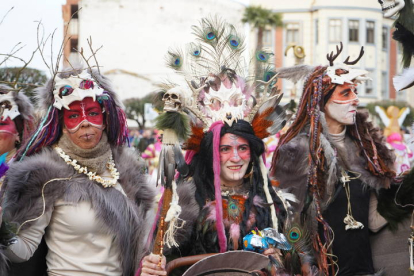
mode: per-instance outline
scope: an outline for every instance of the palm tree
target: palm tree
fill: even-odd
[[[245,10],[242,20],[243,23],[248,23],[252,25],[258,29],[257,36],[257,45],[256,49],[259,50],[263,47],[263,34],[266,26],[278,27],[283,25],[282,18],[281,14],[273,12],[271,10],[263,8],[260,6],[248,6]]]

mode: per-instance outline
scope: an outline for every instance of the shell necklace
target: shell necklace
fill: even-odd
[[[112,157],[112,153],[106,165],[107,169],[109,170],[112,177],[112,179],[108,180],[107,180],[96,174],[96,172],[90,172],[86,166],[82,166],[78,164],[77,165],[77,160],[72,160],[69,155],[66,154],[60,147],[56,146],[55,145],[54,149],[63,160],[69,165],[73,166],[74,168],[78,173],[87,175],[89,179],[95,181],[99,183],[105,188],[112,187],[116,185],[119,178],[119,173],[116,168]]]

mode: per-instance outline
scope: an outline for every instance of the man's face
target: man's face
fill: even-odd
[[[234,186],[240,184],[245,174],[249,164],[250,160],[250,149],[248,141],[245,139],[236,135],[227,133],[221,138],[220,143],[220,159],[221,169],[220,178],[222,183],[230,186]]]
[[[326,116],[331,119],[343,125],[350,125],[354,124],[357,108],[359,101],[356,90],[355,85],[351,84],[346,84],[342,85],[338,85],[335,89],[331,97],[326,104],[325,109]]]
[[[90,96],[80,101],[75,101],[69,105],[70,110],[64,109],[63,113],[64,119],[64,127],[63,132],[69,136],[73,143],[83,149],[90,149],[96,146],[100,140],[104,129],[102,109],[98,102],[94,101]]]
[[[5,120],[0,120],[0,155],[10,151],[14,148],[15,148],[15,144],[19,139],[18,132],[16,128],[16,126],[13,120],[12,121],[9,117]]]

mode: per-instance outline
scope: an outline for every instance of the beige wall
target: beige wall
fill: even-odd
[[[79,21],[79,45],[85,49],[89,48],[86,39],[92,36],[95,47],[104,46],[98,53],[99,62],[103,67],[101,71],[108,74],[122,98],[141,97],[157,89],[156,84],[174,76],[173,72],[165,64],[165,55],[170,47],[182,46],[188,42],[194,40],[191,27],[198,24],[201,18],[216,15],[220,16],[238,27],[243,31],[244,27],[240,20],[244,10],[244,5],[231,0],[176,0],[172,1],[156,0],[82,0],[79,4],[82,8]]]
[[[388,87],[390,83],[389,75],[387,75],[386,81],[383,81],[383,72],[389,73],[390,66],[397,66],[397,72],[401,72],[400,60],[400,56],[390,59],[390,55],[397,55],[391,51],[390,42],[391,38],[388,34],[388,48],[384,51],[382,45],[382,29],[384,25],[390,30],[393,24],[393,20],[383,18],[380,4],[376,1],[372,1],[350,0],[346,1],[332,0],[304,0],[292,1],[270,0],[254,0],[250,2],[253,5],[260,5],[283,14],[283,20],[285,24],[292,22],[299,23],[300,28],[299,39],[299,44],[304,47],[307,55],[304,61],[305,64],[318,65],[324,65],[328,64],[326,54],[331,51],[335,51],[336,42],[330,42],[329,33],[329,23],[330,19],[340,19],[342,24],[340,37],[344,45],[341,57],[336,60],[339,62],[344,61],[348,55],[351,60],[357,57],[359,54],[361,46],[364,46],[365,54],[356,67],[371,71],[373,92],[370,94],[365,93],[366,90],[365,85],[359,86],[361,102],[365,104],[372,101],[380,100],[384,98],[382,91],[385,89],[388,94],[395,95],[394,91],[389,91]],[[359,42],[349,42],[348,35],[348,24],[349,20],[359,20]],[[371,21],[375,22],[375,34],[374,43],[366,43],[366,21]],[[288,53],[288,57],[283,57],[283,61],[277,61],[277,64],[283,64],[283,66],[290,66],[295,64],[295,59],[292,53]],[[283,91],[287,96],[294,85],[288,81],[283,81]],[[400,99],[412,101],[414,97],[409,97],[404,94],[408,93],[402,93],[396,96]],[[286,28],[283,37],[283,51],[289,45],[286,42]],[[301,89],[301,85],[297,84],[298,93],[297,98],[300,96]],[[318,24],[318,43],[316,43],[316,24]]]

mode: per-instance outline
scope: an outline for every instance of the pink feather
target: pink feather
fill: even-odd
[[[233,223],[232,223],[230,227],[230,237],[233,243],[233,247],[235,251],[236,249],[237,251],[239,242],[240,234],[240,228],[239,224]]]
[[[185,156],[185,162],[188,164],[190,164],[193,158],[196,153],[195,151],[191,150],[187,150]]]
[[[257,195],[253,198],[253,202],[254,206],[263,207],[264,200],[259,196]]]
[[[208,215],[206,219],[207,220],[212,221],[216,221],[216,215],[215,202],[210,202],[206,204],[204,208],[208,208]]]

